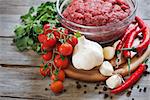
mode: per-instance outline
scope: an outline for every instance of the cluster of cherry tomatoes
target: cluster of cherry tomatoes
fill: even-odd
[[[42,57],[44,61],[44,64],[41,65],[40,70],[41,75],[45,77],[48,76],[50,76],[50,78],[52,81],[50,87],[50,88],[54,93],[58,93],[62,91],[64,87],[63,84],[63,82],[65,78],[65,74],[63,69],[66,69],[68,67],[69,63],[69,59],[68,57],[72,54],[73,50],[73,47],[78,43],[78,39],[74,35],[70,34],[68,34],[68,30],[64,28],[56,28],[52,26],[49,24],[45,24],[43,28],[43,33],[41,34],[39,34],[38,39],[41,44],[41,51],[43,52]]]

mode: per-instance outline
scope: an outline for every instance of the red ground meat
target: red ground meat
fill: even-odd
[[[63,16],[67,19],[71,21],[82,25],[91,26],[100,26],[105,25],[111,23],[117,23],[117,22],[122,20],[128,16],[129,16],[130,12],[130,7],[127,5],[124,6],[128,6],[125,8],[121,8],[123,5],[117,4],[118,3],[114,0],[72,0],[72,1],[69,5],[63,12]]]

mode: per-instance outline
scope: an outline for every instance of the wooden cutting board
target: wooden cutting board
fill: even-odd
[[[88,71],[76,69],[71,63],[67,69],[65,69],[65,71],[66,75],[71,78],[83,81],[90,82],[104,81],[109,77],[106,77],[101,74],[100,73],[98,69],[100,68],[98,67],[97,67],[93,69]],[[138,65],[142,63],[150,54],[150,47],[148,48],[147,49],[143,55],[137,57],[136,55],[135,57],[131,59],[131,63],[130,68],[131,72],[134,72],[138,67]],[[114,71],[117,73],[122,75],[123,76],[124,76],[128,75],[128,68],[127,63],[120,65],[121,68],[120,68]]]

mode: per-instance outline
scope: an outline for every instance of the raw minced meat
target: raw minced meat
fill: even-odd
[[[115,1],[117,0],[72,0],[72,1],[63,12],[63,16],[67,19],[75,23],[82,24],[80,25],[93,26],[100,26],[105,25],[111,23],[116,23],[124,19],[128,16],[129,16],[130,12],[130,8],[128,4],[119,4]]]

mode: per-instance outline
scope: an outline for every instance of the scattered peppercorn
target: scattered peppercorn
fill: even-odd
[[[84,86],[85,87],[87,87],[86,83]]]
[[[112,97],[114,96],[110,96],[110,99],[114,98]]]
[[[147,88],[145,87],[144,86],[143,92],[146,92]]]
[[[134,98],[131,99],[134,100]]]
[[[47,89],[49,88],[45,88],[45,91],[49,90]]]
[[[126,95],[128,98],[131,94],[131,91],[128,91]]]
[[[103,91],[107,91],[107,87],[105,85],[103,88]]]
[[[98,89],[96,86],[95,89]]]
[[[82,88],[81,87],[80,83],[79,85],[78,83],[76,87],[78,88],[76,89],[78,89]]]
[[[131,86],[131,91],[133,88],[133,86]]]
[[[76,80],[76,84],[79,84],[78,80],[77,82]]]
[[[150,72],[146,71],[144,72],[144,76],[147,76],[147,74],[150,74]]]
[[[138,90],[139,86],[139,84],[137,87]]]
[[[99,95],[100,94],[103,92],[99,91]]]
[[[148,72],[147,70],[147,74],[150,74],[149,70]]]
[[[99,86],[99,83],[97,83],[96,86]]]
[[[88,91],[84,91],[84,94],[88,93],[86,92]]]
[[[140,92],[143,90],[140,88],[139,91]]]
[[[104,98],[105,100],[108,96],[108,94],[104,94]]]
[[[66,92],[66,89],[62,90],[65,92]]]

